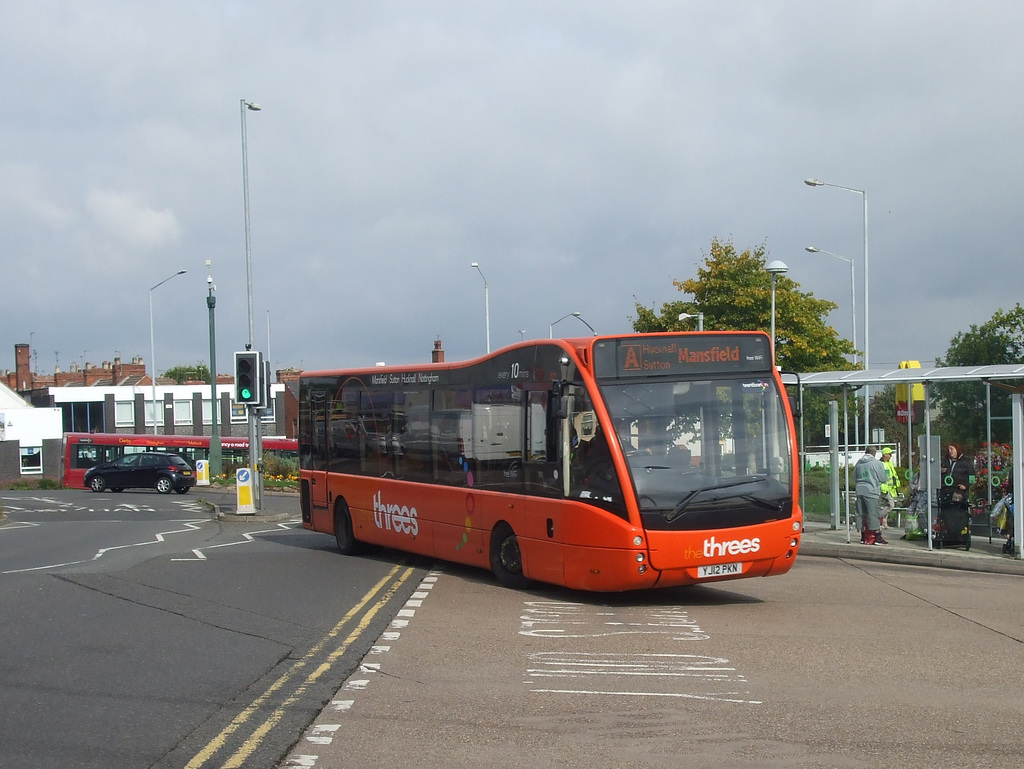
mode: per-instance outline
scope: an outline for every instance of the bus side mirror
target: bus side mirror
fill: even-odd
[[[788,399],[790,408],[794,419],[799,419],[801,416],[801,414],[798,397],[792,395],[788,395]]]

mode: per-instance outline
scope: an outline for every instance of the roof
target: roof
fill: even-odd
[[[1024,364],[950,367],[908,368],[815,372],[807,373],[799,375],[800,384],[804,387],[826,387],[845,386],[856,388],[866,385],[901,383],[926,383],[960,381],[986,381],[1001,382],[1024,381]],[[786,377],[787,381],[793,377]]]
[[[6,409],[23,408],[32,408],[31,404],[6,385],[0,382],[0,408]]]

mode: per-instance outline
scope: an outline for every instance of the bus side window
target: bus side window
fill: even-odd
[[[557,419],[551,419],[548,410],[550,399],[550,390],[529,390],[527,395],[524,448],[526,454],[524,465],[524,484],[526,493],[542,496],[560,496],[556,473],[558,468],[557,433]]]
[[[433,391],[430,430],[434,477],[436,482],[447,485],[464,486],[471,485],[470,480],[473,469],[471,458],[467,454],[467,447],[471,447],[472,435],[472,391],[468,389],[441,389]]]
[[[88,445],[78,444],[75,451],[75,460],[73,466],[75,468],[84,469],[92,467],[100,463],[99,454],[99,447],[91,444]]]
[[[575,448],[573,458],[572,487],[569,496],[591,502],[626,518],[624,498],[609,447],[603,431],[599,427],[587,440],[582,440],[587,436],[584,432]]]

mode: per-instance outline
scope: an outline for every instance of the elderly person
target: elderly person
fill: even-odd
[[[861,544],[885,545],[889,543],[882,537],[880,501],[882,484],[887,482],[888,477],[884,464],[876,457],[877,449],[873,446],[867,446],[864,454],[854,467],[857,512],[861,521]]]

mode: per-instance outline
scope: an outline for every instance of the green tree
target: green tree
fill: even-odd
[[[173,379],[177,384],[181,384],[187,381],[202,381],[210,384],[211,379],[210,370],[208,366],[202,363],[197,363],[192,365],[179,365],[169,369],[164,372],[164,376]]]
[[[1024,308],[1018,303],[1009,312],[999,308],[988,321],[980,325],[971,325],[968,331],[957,333],[951,340],[945,357],[936,359],[937,366],[965,366],[1015,364],[1024,363]],[[940,415],[936,420],[936,431],[942,435],[944,441],[958,443],[973,450],[985,443],[987,434],[986,415],[986,389],[984,383],[962,382],[934,385],[934,396]],[[991,390],[991,412],[993,416],[1008,416],[1010,412],[1010,395],[994,385]],[[1008,420],[1001,419],[992,421],[992,442],[1009,442],[1011,438],[1011,427]]]
[[[704,267],[698,267],[698,278],[672,281],[678,291],[692,295],[693,299],[664,303],[660,314],[637,303],[634,330],[641,333],[695,329],[693,320],[678,321],[680,313],[704,313],[704,330],[771,330],[771,277],[765,270],[767,252],[764,245],[738,253],[731,242],[723,242],[712,239],[710,253],[705,256]],[[842,337],[825,320],[825,316],[838,306],[833,302],[815,298],[813,294],[800,291],[799,284],[783,274],[776,278],[776,361],[783,369],[802,372],[849,369],[851,365],[844,356],[855,352],[851,342]]]
[[[632,326],[639,333],[692,330],[696,326],[692,319],[680,321],[678,315],[704,313],[704,330],[761,330],[771,332],[771,277],[766,271],[767,251],[764,245],[738,253],[731,242],[723,242],[717,239],[712,239],[710,250],[696,278],[673,282],[679,292],[692,295],[692,299],[663,303],[660,314],[636,302],[637,316]],[[853,367],[844,356],[855,353],[853,345],[825,321],[825,316],[838,306],[833,302],[817,299],[810,293],[800,292],[798,283],[782,275],[776,278],[776,363],[785,370],[805,372],[849,369]],[[828,401],[831,396],[818,390],[805,390],[803,406],[806,445],[821,445],[824,441],[824,426],[828,421]],[[850,398],[851,409],[855,402]]]

